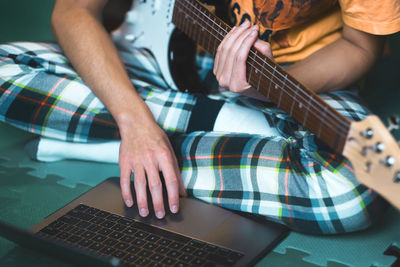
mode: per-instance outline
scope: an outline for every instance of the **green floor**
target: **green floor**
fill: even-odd
[[[4,124],[0,124],[0,219],[27,229],[55,210],[108,177],[119,174],[118,165],[82,162],[78,161],[67,161],[52,163],[41,163],[32,161],[24,154],[23,147],[26,141],[34,137],[30,134],[25,133]],[[400,243],[400,213],[393,210],[383,216],[382,223],[367,231],[346,235],[326,237],[314,236],[308,236],[292,232],[275,250],[263,259],[257,266],[379,266],[390,266],[396,258],[382,254],[391,243]],[[49,22],[53,1],[49,0],[34,1],[28,0],[18,0],[8,1],[2,0],[0,4],[0,8],[3,12],[0,18],[0,43],[10,41],[16,41],[53,40]],[[400,112],[397,100],[400,99],[399,77],[400,49],[399,35],[390,36],[390,43],[392,51],[391,57],[385,57],[374,71],[369,74],[365,81],[362,93],[374,112],[380,115],[382,119],[391,114]],[[0,238],[0,266],[58,266],[60,263],[48,258],[23,249],[5,240]]]

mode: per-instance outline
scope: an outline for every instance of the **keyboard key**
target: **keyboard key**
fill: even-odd
[[[173,266],[176,267],[186,267],[191,266],[187,263],[182,262],[178,262]]]
[[[133,235],[136,236],[136,237],[144,239],[145,237],[149,235],[149,234],[143,231],[139,231]]]
[[[126,235],[124,236],[123,236],[121,240],[128,243],[132,242],[134,239],[133,237]]]
[[[147,258],[152,256],[150,255],[154,254],[150,251],[144,249],[142,250],[138,253],[139,256]]]
[[[155,235],[151,234],[145,239],[148,241],[152,242],[156,242],[161,238]]]
[[[127,252],[132,254],[136,254],[139,250],[140,252],[140,248],[135,246],[131,246],[127,249],[126,250]]]
[[[68,238],[69,238],[70,234],[65,232],[61,232],[63,233],[58,234],[56,237],[60,239],[64,240]]]
[[[75,235],[70,236],[67,240],[68,242],[75,243],[79,242],[79,241],[83,238]]]
[[[127,256],[123,258],[123,262],[127,264],[130,264],[134,262],[139,259],[139,256],[135,255],[127,255]]]
[[[192,261],[194,258],[194,256],[187,254],[182,255],[179,259],[181,261],[186,263]]]
[[[91,224],[87,229],[93,232],[96,232],[102,229],[102,227],[96,224]]]
[[[121,219],[121,216],[115,214],[111,214],[111,215],[107,217],[107,219],[112,221],[115,222]]]
[[[100,225],[105,222],[105,219],[101,217],[94,217],[90,222],[97,225]]]
[[[171,248],[175,249],[179,249],[183,247],[184,245],[180,243],[176,242],[172,242],[169,246]]]
[[[156,261],[154,262],[159,262],[165,257],[159,254],[154,254],[151,256],[151,260]]]
[[[81,204],[77,206],[76,209],[80,211],[83,211],[88,209],[89,207],[83,204]]]
[[[112,230],[107,228],[102,228],[98,233],[102,235],[107,235],[111,234]]]
[[[208,244],[198,240],[191,240],[189,243],[189,245],[197,248],[202,248],[206,246]]]
[[[161,254],[167,254],[170,250],[170,249],[160,246],[159,247],[155,249],[155,251]]]
[[[82,233],[81,236],[85,238],[89,239],[93,238],[96,234],[92,232],[88,231],[86,231]]]
[[[203,248],[203,249],[208,252],[213,253],[215,253],[217,251],[218,247],[214,245],[208,244]]]
[[[104,243],[104,244],[108,246],[112,246],[117,243],[117,240],[112,238],[109,238],[105,240]]]
[[[106,228],[110,228],[114,226],[116,224],[114,222],[110,221],[104,221],[106,222],[102,223],[102,226]]]
[[[119,223],[125,226],[130,226],[133,222],[133,220],[129,218],[120,218],[122,219],[118,220],[118,224]]]
[[[77,244],[83,247],[89,247],[93,242],[93,241],[88,239],[84,239],[82,240]]]
[[[157,243],[160,245],[164,246],[168,246],[172,241],[167,239],[162,239]]]
[[[103,244],[99,243],[95,242],[97,243],[93,243],[90,247],[89,245],[89,248],[94,250],[97,251],[101,250],[104,246]]]
[[[136,232],[137,232],[137,230],[133,228],[129,227],[130,228],[127,228],[123,231],[125,234],[132,235]]]
[[[122,259],[126,254],[125,252],[121,251],[116,251],[111,255],[119,259]]]
[[[182,251],[186,253],[190,253],[188,254],[193,253],[194,253],[196,249],[194,247],[188,246],[186,246],[182,248]]]
[[[105,236],[101,235],[97,235],[92,239],[98,242],[101,242],[105,240],[107,238]]]
[[[114,248],[106,246],[107,247],[105,247],[101,250],[99,251],[107,255],[111,255],[115,250]]]
[[[143,240],[139,239],[135,239],[133,242],[133,244],[139,247],[143,246],[145,243]]]
[[[201,266],[202,265],[206,262],[204,259],[196,258],[194,258],[191,263],[192,264]]]
[[[177,261],[171,258],[168,257],[163,260],[162,261],[163,264],[172,266]]]
[[[95,215],[98,217],[106,218],[107,217],[111,214],[105,211],[100,211]]]
[[[201,258],[206,256],[207,255],[209,254],[205,251],[203,250],[198,250],[194,252],[194,255]]]
[[[148,259],[144,258],[139,258],[136,262],[135,260],[135,264],[139,266],[143,266],[149,264],[150,262]]]
[[[53,227],[49,226],[48,226],[44,228],[40,231],[40,232],[53,236],[54,236],[60,233],[61,232],[57,229]]]
[[[182,253],[175,250],[171,250],[173,251],[170,251],[167,255],[172,258],[176,258],[180,256]]]
[[[79,221],[79,219],[75,217],[67,215],[63,215],[65,216],[62,216],[59,220],[63,222],[68,224],[73,225],[77,224]]]
[[[115,230],[116,231],[121,231],[125,229],[127,227],[121,224],[116,223],[118,224],[114,225],[111,229]]]
[[[123,242],[120,242],[115,246],[117,249],[124,250],[130,246],[128,244]]]
[[[155,247],[159,247],[158,246],[152,243],[146,243],[144,246],[144,248],[152,251],[153,250],[157,248]]]
[[[86,210],[84,211],[89,214],[94,215],[101,210],[99,210],[99,209],[91,207],[92,208],[90,208]]]

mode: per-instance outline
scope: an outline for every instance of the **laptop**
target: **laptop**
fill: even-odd
[[[286,237],[289,231],[285,226],[267,220],[263,217],[234,212],[190,198],[180,198],[180,213],[174,214],[167,212],[164,219],[157,219],[149,203],[150,215],[144,219],[139,215],[136,207],[130,208],[126,207],[120,194],[119,177],[113,177],[106,180],[47,217],[27,231],[12,226],[4,223],[0,223],[0,235],[23,246],[35,249],[47,254],[78,265],[87,266],[173,266],[181,267],[188,266],[250,266],[255,264],[278,244],[282,239]]]

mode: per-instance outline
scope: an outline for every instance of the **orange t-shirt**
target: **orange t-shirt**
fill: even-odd
[[[400,1],[396,0],[230,0],[230,6],[233,23],[237,25],[242,23],[245,19],[249,19],[252,23],[260,25],[260,38],[270,42],[275,60],[280,63],[302,60],[316,51],[340,38],[343,23],[358,30],[377,35],[386,35],[400,31]]]

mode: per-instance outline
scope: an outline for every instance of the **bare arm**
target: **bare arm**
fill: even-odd
[[[370,69],[375,62],[381,55],[383,48],[385,37],[365,33],[344,25],[343,30],[343,36],[333,43],[311,55],[311,56],[288,67],[287,71],[309,88],[319,93],[327,92],[337,90],[344,89],[356,81]]]
[[[289,73],[307,87],[315,92],[320,93],[343,89],[355,82],[370,69],[376,60],[382,53],[385,37],[373,35],[353,29],[345,25],[343,29],[343,35],[340,39],[318,51],[307,58],[292,65],[286,68]],[[221,86],[228,87],[231,91],[244,94],[266,100],[264,96],[261,95],[247,83],[245,71],[246,68],[245,63],[250,49],[253,45],[264,54],[272,58],[271,48],[269,44],[260,40],[257,40],[257,36],[250,33],[259,29],[256,27],[250,28],[248,22],[246,26],[236,27],[227,35],[219,47],[218,50],[214,67],[214,71]]]
[[[136,92],[125,70],[122,62],[108,34],[100,22],[101,12],[108,0],[57,0],[52,16],[52,24],[55,35],[64,52],[85,82],[106,106],[117,122],[121,135],[121,141],[119,161],[121,172],[121,183],[122,195],[128,207],[133,205],[130,187],[130,181],[131,173],[134,172],[135,176],[134,182],[139,211],[142,216],[147,216],[148,212],[146,189],[148,183],[152,197],[157,217],[161,218],[165,215],[159,171],[163,172],[167,188],[169,202],[171,211],[176,213],[179,203],[179,192],[185,195],[176,158],[167,137],[155,122],[152,114],[144,102]]]

